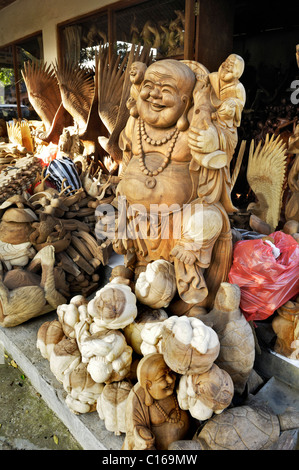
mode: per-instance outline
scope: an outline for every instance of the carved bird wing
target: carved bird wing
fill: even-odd
[[[99,57],[98,71],[99,75],[99,115],[106,126],[110,134],[109,139],[106,139],[104,145],[103,140],[99,139],[101,143],[114,160],[118,162],[121,160],[121,151],[118,145],[119,135],[124,128],[129,117],[129,111],[126,104],[130,94],[130,68],[133,62],[138,61],[143,62],[149,65],[152,61],[149,48],[139,46],[132,46],[131,51],[127,53],[122,61],[120,56],[114,55],[109,63],[107,50],[103,50]]]
[[[99,102],[98,107],[98,111],[101,118],[110,135],[115,127],[122,93],[124,78],[124,71],[127,60],[127,54],[121,62],[121,56],[113,54],[109,61],[109,49],[106,47],[102,47],[97,58],[98,62],[97,66],[98,72],[98,98]]]
[[[75,122],[78,124],[80,131],[84,130],[86,126],[90,109],[92,102],[95,88],[94,85],[94,80],[91,74],[88,70],[82,68],[77,64],[68,61],[64,61],[59,63],[56,62],[54,68],[58,83],[64,108],[71,114]]]
[[[22,75],[26,85],[29,100],[36,112],[43,122],[47,131],[50,128],[55,115],[61,103],[61,97],[58,84],[53,70],[51,66],[43,65],[36,62],[28,62],[30,61],[24,63],[24,70],[22,70]]]
[[[275,139],[274,134],[270,139],[267,133],[264,145],[260,141],[254,150],[254,140],[251,141],[249,152],[247,172],[247,180],[258,201],[257,208],[253,205],[251,208],[254,213],[271,226],[274,231],[278,225],[282,202],[283,186],[286,167],[286,148],[285,144],[279,137]]]

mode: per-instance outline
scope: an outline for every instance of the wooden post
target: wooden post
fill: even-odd
[[[235,0],[198,0],[196,7],[198,14],[196,18],[195,45],[195,60],[206,66],[211,72],[218,70],[220,65],[232,51],[233,43],[233,29],[235,4]]]
[[[185,23],[184,46],[184,60],[194,60],[194,45],[195,23],[195,0],[186,0],[185,5]]]
[[[21,111],[20,95],[19,80],[18,66],[17,57],[17,47],[14,43],[12,46],[13,58],[13,63],[15,82],[15,87],[17,106],[17,110],[18,118],[22,118]]]

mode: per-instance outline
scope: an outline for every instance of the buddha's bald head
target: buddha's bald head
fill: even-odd
[[[166,59],[154,63],[149,66],[146,71],[137,103],[138,112],[142,119],[149,124],[155,127],[167,128],[176,124],[181,116],[187,111],[192,99],[192,93],[196,80],[194,72],[184,63],[170,59]]]

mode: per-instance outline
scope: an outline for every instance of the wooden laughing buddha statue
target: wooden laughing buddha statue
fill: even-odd
[[[138,381],[131,391],[128,397],[126,407],[126,435],[122,449],[127,450],[148,450],[152,449],[163,450],[167,450],[169,445],[174,441],[183,439],[187,435],[190,423],[190,419],[188,413],[180,409],[178,403],[175,390],[176,374],[166,365],[162,354],[156,353],[145,355],[139,362],[137,369],[137,375]]]
[[[153,63],[146,69],[136,102],[137,112],[130,116],[119,140],[123,154],[117,196],[126,208],[126,230],[117,231],[114,246],[115,252],[125,255],[125,264],[135,272],[135,278],[146,268],[147,264],[160,259],[167,260],[174,264],[178,293],[185,312],[194,306],[210,308],[220,283],[226,280],[231,265],[232,243],[228,214],[236,210],[231,203],[230,163],[237,143],[237,119],[217,119],[217,111],[228,97],[235,114],[240,116],[245,100],[245,91],[238,79],[241,72],[220,74],[221,68],[212,76],[204,66],[197,62],[166,59]],[[233,55],[238,64],[244,61],[239,56]],[[229,91],[221,93],[222,87]]]

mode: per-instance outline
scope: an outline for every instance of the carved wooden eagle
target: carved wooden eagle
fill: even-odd
[[[143,62],[148,66],[152,61],[152,56],[149,48],[133,45],[129,53],[126,53],[123,59],[118,55],[114,53],[109,57],[109,48],[102,48],[97,59],[99,95],[99,103],[98,112],[109,133],[109,138],[99,138],[100,144],[109,154],[114,161],[120,162],[122,158],[122,154],[118,145],[119,135],[125,126],[130,114],[126,104],[130,94],[131,83],[130,80],[130,69],[133,62],[138,61]]]
[[[275,230],[279,222],[281,208],[282,204],[283,186],[286,168],[286,148],[285,144],[280,137],[275,138],[273,134],[271,139],[267,133],[264,146],[261,140],[254,150],[254,140],[251,141],[249,152],[247,172],[247,179],[249,184],[257,199],[257,202],[249,204],[248,210],[270,225],[272,230]]]
[[[58,144],[59,138],[64,128],[73,124],[72,119],[69,113],[63,107],[58,84],[54,71],[50,65],[29,61],[24,63],[24,68],[22,74],[27,90],[29,100],[33,107],[45,126],[45,133],[39,136],[44,140],[48,142],[52,141],[54,144]]]

